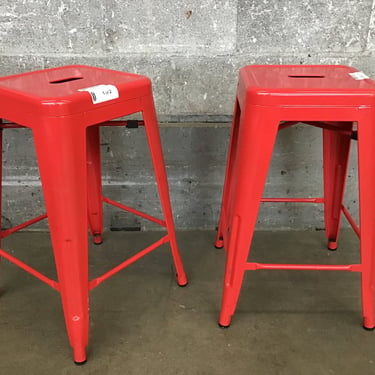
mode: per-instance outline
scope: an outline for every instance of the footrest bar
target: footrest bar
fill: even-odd
[[[14,227],[4,230],[0,231],[0,238],[4,238],[14,233],[15,232],[34,224],[46,218],[47,218],[47,214],[43,214],[30,220],[23,223]]]
[[[140,251],[136,254],[115,267],[113,269],[94,279],[89,282],[89,290],[91,290],[100,284],[104,281],[120,271],[131,264],[135,262],[141,258],[154,250],[158,247],[168,242],[169,240],[169,236],[168,234],[163,237],[154,243],[144,249]]]
[[[317,197],[319,198],[261,198],[261,202],[288,202],[307,203],[324,203],[324,200],[325,199]]]
[[[360,230],[356,223],[347,209],[343,204],[341,208],[342,210],[344,215],[351,226],[356,234],[357,234],[358,238],[360,238]]]
[[[24,270],[40,280],[55,289],[59,291],[59,284],[55,281],[49,278],[33,268],[16,258],[11,255],[2,249],[0,249],[0,256],[4,257],[4,258],[13,263]]]
[[[161,225],[161,226],[166,227],[166,223],[162,220],[154,217],[130,207],[124,205],[105,197],[102,197],[103,202],[107,203],[121,209],[131,213],[138,216],[155,223]]]
[[[339,265],[318,265],[296,264],[269,264],[248,262],[245,266],[245,270],[260,270],[258,269],[276,270],[323,270],[342,271],[361,272],[361,264]]]

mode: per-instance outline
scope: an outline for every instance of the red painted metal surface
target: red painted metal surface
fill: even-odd
[[[261,202],[281,202],[300,203],[323,203],[325,199],[321,198],[261,198]]]
[[[57,282],[49,278],[20,260],[10,254],[2,249],[0,249],[0,256],[4,257],[6,259],[24,270],[48,285],[57,290],[59,290],[59,286]]]
[[[47,214],[44,214],[39,216],[25,222],[14,227],[7,229],[1,230],[0,233],[0,238],[4,238],[16,232],[34,224],[38,222],[47,218]]]
[[[235,311],[245,271],[261,269],[305,270],[335,270],[361,272],[362,311],[364,327],[371,329],[375,327],[374,306],[375,266],[375,196],[373,192],[375,183],[375,171],[372,164],[375,159],[375,82],[370,79],[355,79],[352,74],[357,69],[343,66],[246,66],[240,70],[224,186],[221,212],[215,245],[226,249],[226,265],[224,279],[223,295],[219,325],[228,326]],[[325,232],[329,250],[337,247],[341,215],[342,211],[360,239],[361,264],[349,265],[266,264],[247,262],[260,202],[291,202],[318,203],[324,205]],[[323,129],[323,154],[324,198],[262,198],[263,191],[274,144],[278,131],[294,125],[300,122]],[[354,124],[357,124],[360,210],[360,228],[343,205],[343,200],[350,144],[353,137]]]
[[[0,124],[1,129],[16,127],[31,128],[34,139],[57,271],[57,281],[53,281],[1,249],[0,255],[59,291],[61,296],[67,330],[75,362],[82,363],[86,361],[86,348],[88,344],[89,310],[89,290],[103,281],[164,243],[169,242],[176,270],[177,284],[187,285],[187,279],[177,245],[166,174],[150,80],[143,76],[87,66],[67,66],[0,78],[0,118],[7,121]],[[125,126],[144,126],[149,147],[164,217],[164,221],[102,197],[99,126]],[[87,228],[91,231],[95,243],[102,242],[103,226],[103,200],[165,227],[168,234],[102,276],[90,282],[88,278],[88,243]],[[23,224],[1,232],[1,238],[45,218],[43,215]],[[137,122],[110,120],[139,112],[143,114],[143,121]]]
[[[347,220],[358,237],[359,239],[360,237],[360,229],[355,221],[349,212],[347,208],[343,205],[342,205],[341,209],[344,215]]]
[[[154,250],[160,246],[168,242],[169,240],[168,235],[161,238],[160,239],[144,249],[140,251],[135,255],[126,260],[111,270],[96,278],[89,282],[89,286],[90,290],[94,288],[100,284],[107,279],[133,263]]]
[[[259,269],[268,270],[321,270],[342,271],[361,272],[362,268],[360,264],[338,265],[327,265],[305,264],[268,264],[262,263],[250,262],[245,264],[245,270],[261,270]]]
[[[104,202],[111,205],[138,216],[155,223],[161,226],[166,226],[166,225],[165,221],[159,219],[140,211],[130,207],[114,201],[106,197],[102,197],[103,201]]]

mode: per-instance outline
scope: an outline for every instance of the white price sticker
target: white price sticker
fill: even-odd
[[[112,85],[101,84],[101,85],[94,86],[86,88],[80,89],[77,91],[86,91],[90,93],[92,100],[93,104],[96,104],[115,99],[119,98],[118,88],[117,90],[116,86]]]
[[[357,71],[359,72],[355,72],[349,73],[350,76],[356,80],[358,80],[369,79],[369,78],[366,74],[361,71]]]

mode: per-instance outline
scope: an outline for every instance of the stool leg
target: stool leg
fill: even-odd
[[[343,201],[349,155],[351,139],[350,132],[352,128],[352,124],[343,124],[341,129],[347,131],[344,133],[334,130],[323,129],[323,156],[324,178],[324,208],[325,230],[328,243],[328,249],[336,251],[337,245],[341,215],[341,209]]]
[[[240,110],[239,105],[237,97],[234,108],[234,113],[233,118],[231,132],[225,176],[222,199],[221,210],[219,221],[217,234],[215,242],[215,247],[219,249],[224,247],[224,233],[228,215],[229,209],[228,205],[230,201],[231,192],[233,188],[233,183],[232,174],[233,166],[236,162],[237,147],[236,149],[238,138],[238,131],[240,115]]]
[[[242,111],[239,129],[238,140],[238,157],[233,171],[235,186],[233,193],[234,207],[229,226],[229,245],[227,251],[222,302],[219,325],[223,327],[229,326],[237,304],[246,266],[261,199],[266,180],[268,168],[271,160],[272,152],[278,129],[279,121],[271,117],[267,118],[268,113],[254,107],[246,108]]]
[[[88,181],[87,185],[88,193],[88,219],[90,230],[93,236],[94,244],[102,244],[103,224],[103,215],[102,192],[101,169],[100,144],[100,130],[99,126],[92,126],[87,128],[87,175]]]
[[[2,161],[3,157],[3,128],[0,128],[0,234],[3,229],[2,210],[3,205],[2,204],[2,185],[3,165]],[[2,236],[0,236],[0,248],[2,245]],[[0,126],[2,123],[2,119],[0,119]],[[0,256],[0,260],[1,262],[1,258]]]
[[[143,104],[144,108],[143,112],[143,116],[145,123],[146,134],[150,150],[153,166],[162,208],[166,223],[166,228],[168,233],[171,249],[172,256],[175,264],[177,282],[179,286],[185,286],[188,282],[183,265],[177,244],[174,224],[170,200],[167,177],[162,149],[156,114],[152,96],[143,97]]]
[[[358,146],[359,194],[360,216],[360,241],[361,263],[362,270],[361,275],[362,302],[363,320],[363,326],[367,329],[372,329],[375,327],[374,308],[375,267],[375,232],[374,228],[375,222],[375,195],[374,191],[375,181],[375,165],[374,167],[375,153],[374,141],[375,137],[375,116],[368,115],[365,120],[358,122]]]
[[[43,124],[34,129],[34,137],[46,207],[59,285],[67,330],[70,343],[73,349],[74,361],[83,364],[86,360],[86,347],[88,343],[88,240],[87,199],[82,197],[87,197],[86,138],[86,131],[77,124],[65,123],[57,118],[53,123]]]

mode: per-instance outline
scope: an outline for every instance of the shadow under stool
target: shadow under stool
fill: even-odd
[[[240,71],[236,97],[219,224],[215,246],[227,250],[222,302],[219,323],[223,327],[228,327],[236,308],[245,271],[262,269],[305,270],[325,270],[361,272],[361,284],[363,326],[367,329],[375,328],[374,311],[375,258],[375,82],[362,73],[351,67],[326,65],[301,65],[291,66],[256,65],[243,67]],[[324,205],[325,232],[329,249],[335,250],[337,246],[341,213],[345,215],[360,239],[360,263],[343,265],[305,264],[267,264],[248,261],[250,249],[259,208],[261,201],[266,202],[302,202],[319,203]],[[323,129],[323,163],[324,193],[322,198],[262,198],[263,191],[275,141],[278,131],[299,122]],[[359,216],[360,222],[359,228],[343,204],[344,191],[351,139],[358,139]]]
[[[87,66],[76,65],[37,71],[0,78],[0,118],[7,121],[0,124],[2,129],[13,127],[26,127],[32,130],[47,213],[13,228],[0,231],[1,239],[44,218],[48,220],[58,280],[52,280],[2,249],[0,255],[56,289],[61,295],[66,326],[75,362],[79,364],[86,362],[86,348],[88,344],[89,316],[89,291],[111,276],[163,244],[169,242],[176,271],[178,285],[183,286],[188,283],[177,245],[168,189],[168,185],[150,80],[143,76]],[[164,219],[159,219],[102,196],[99,127],[127,125],[144,125],[150,151]],[[155,242],[96,279],[88,280],[88,227],[96,244],[102,243],[103,227],[103,201],[165,227],[167,233]],[[142,112],[143,122],[110,121],[137,112]]]

